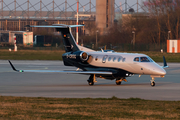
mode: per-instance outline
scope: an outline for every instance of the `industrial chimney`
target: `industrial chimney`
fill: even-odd
[[[102,33],[103,33],[109,28],[113,25],[115,16],[115,10],[114,6],[115,0],[96,0],[96,23],[97,27],[101,32]]]

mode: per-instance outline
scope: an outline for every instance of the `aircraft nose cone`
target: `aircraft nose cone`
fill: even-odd
[[[155,70],[156,74],[161,75],[166,75],[166,71],[162,68],[160,69]]]

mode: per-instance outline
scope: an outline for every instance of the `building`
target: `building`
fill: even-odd
[[[167,40],[167,53],[180,53],[180,40]]]
[[[111,27],[112,27],[114,23],[115,13],[115,7],[114,9],[115,0],[96,0],[96,23],[97,29],[99,29],[101,33],[105,32],[107,30]]]

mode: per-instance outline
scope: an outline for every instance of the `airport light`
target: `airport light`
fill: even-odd
[[[171,31],[168,31],[168,41],[170,39],[170,35]]]
[[[135,45],[135,31],[132,31],[133,37],[133,45]]]

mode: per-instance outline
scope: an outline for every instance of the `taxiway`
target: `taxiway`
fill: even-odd
[[[143,74],[140,78],[136,75],[132,77],[127,78],[128,82],[122,82],[122,85],[116,85],[114,80],[112,81],[102,79],[98,78],[94,86],[88,86],[87,80],[89,76],[85,75],[70,74],[60,73],[19,73],[12,70],[7,60],[0,60],[0,96],[14,96],[37,97],[47,97],[70,98],[88,98],[86,97],[95,98],[109,98],[113,96],[120,98],[139,98],[153,100],[173,100],[180,101],[180,63],[168,63],[169,68],[166,69],[167,75],[163,78],[156,78],[155,83],[156,81],[156,86],[151,88],[150,84],[150,76],[145,75],[144,77]],[[64,66],[62,61],[30,61],[12,60],[12,62],[17,69],[36,69],[36,70],[40,69],[47,70],[45,69],[52,70],[77,70],[73,67],[68,67]]]

